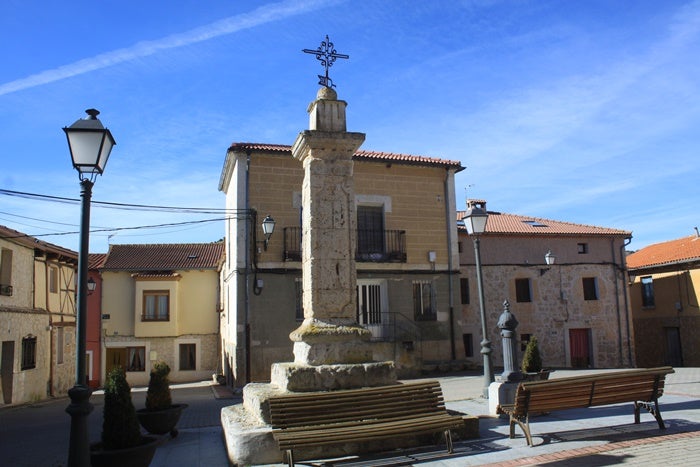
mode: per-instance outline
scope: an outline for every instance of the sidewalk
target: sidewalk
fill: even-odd
[[[535,447],[528,447],[521,431],[516,427],[516,439],[508,439],[508,420],[490,416],[488,412],[488,401],[482,398],[483,378],[475,374],[436,375],[433,379],[440,380],[448,409],[480,417],[479,424],[480,438],[455,442],[454,454],[448,454],[439,448],[431,447],[340,459],[333,462],[298,462],[299,465],[333,465],[346,467],[393,466],[457,467],[483,465],[509,466],[549,465],[595,466],[617,464],[690,466],[700,465],[700,368],[678,368],[674,374],[668,376],[665,395],[660,400],[660,407],[667,429],[661,431],[651,415],[642,412],[641,424],[635,426],[631,404],[625,404],[564,411],[530,419]],[[157,450],[152,466],[229,466],[220,427],[211,427],[181,429],[178,437],[171,440]],[[599,370],[584,371],[556,370],[549,377],[553,378],[603,371]],[[224,387],[212,386],[217,397],[233,397]],[[232,404],[240,399],[231,399]]]

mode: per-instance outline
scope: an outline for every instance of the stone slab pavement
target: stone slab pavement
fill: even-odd
[[[480,438],[455,442],[454,452],[449,454],[436,447],[430,447],[339,459],[296,462],[301,465],[351,467],[408,466],[435,467],[457,467],[482,465],[503,466],[557,465],[576,466],[599,466],[616,464],[643,465],[694,466],[700,465],[700,368],[677,368],[675,373],[667,378],[666,392],[660,400],[660,409],[668,429],[660,430],[653,416],[643,411],[640,425],[634,425],[632,403],[584,409],[575,409],[532,418],[530,423],[535,447],[529,447],[519,427],[516,428],[516,439],[509,439],[507,419],[488,415],[488,401],[481,397],[484,383],[482,377],[476,373],[444,374],[431,375],[424,379],[437,379],[441,382],[448,409],[479,416]],[[226,454],[220,426],[182,428],[178,437],[169,441],[158,450],[151,466],[229,466]],[[615,370],[557,370],[551,373],[551,379],[560,377]],[[216,397],[232,397],[225,388],[213,386]],[[192,426],[188,422],[180,426]],[[285,464],[273,464],[277,467]]]

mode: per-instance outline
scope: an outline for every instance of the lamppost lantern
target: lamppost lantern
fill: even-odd
[[[262,222],[262,229],[265,236],[264,249],[267,250],[267,246],[270,238],[274,231],[275,225],[275,220],[269,215],[267,215]]]
[[[485,232],[488,219],[488,213],[481,203],[470,201],[470,203],[463,220],[469,235],[479,235]]]
[[[90,401],[91,391],[87,384],[86,356],[87,312],[87,297],[97,284],[88,278],[89,246],[90,204],[94,182],[97,174],[102,174],[112,149],[116,143],[109,130],[105,128],[97,117],[99,111],[88,108],[86,118],[78,120],[69,127],[63,128],[67,138],[73,165],[79,174],[81,189],[81,206],[80,239],[78,266],[76,317],[76,373],[75,384],[68,392],[71,402],[65,411],[71,416],[71,423],[68,460],[68,466],[90,466],[90,457],[87,418],[94,408]]]
[[[548,266],[550,266],[554,264],[556,258],[554,254],[553,254],[550,249],[545,255],[545,261]]]
[[[81,177],[86,174],[102,174],[112,149],[116,143],[109,129],[105,128],[97,117],[100,112],[95,109],[87,109],[88,117],[78,120],[69,127],[62,128],[66,134],[74,168],[78,171]]]

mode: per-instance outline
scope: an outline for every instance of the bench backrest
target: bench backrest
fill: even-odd
[[[268,399],[270,410],[270,423],[275,428],[287,428],[331,423],[348,422],[375,419],[386,419],[412,415],[444,413],[445,409],[442,392],[438,380],[424,382],[400,384],[380,387],[323,392],[287,394]]]
[[[527,413],[555,411],[562,409],[596,406],[635,401],[651,402],[663,394],[666,375],[675,371],[670,367],[659,367],[661,368],[640,369],[591,375],[559,378],[543,381],[521,383],[516,391],[515,404],[515,413],[522,416]]]

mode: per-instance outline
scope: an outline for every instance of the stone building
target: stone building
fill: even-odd
[[[128,382],[132,385],[147,385],[152,362],[160,360],[171,366],[170,380],[174,382],[202,381],[218,372],[218,324],[220,308],[219,297],[219,273],[224,257],[224,246],[222,242],[198,244],[150,244],[112,245],[100,270],[102,278],[102,292],[101,301],[103,344],[102,353],[102,378],[113,366],[120,365],[126,369]]]
[[[700,343],[696,334],[700,326],[700,311],[698,289],[700,289],[700,235],[696,230],[695,235],[650,245],[631,254],[627,258],[630,277],[630,287],[631,307],[634,325],[637,364],[646,367],[665,365],[695,367],[700,366]]]
[[[456,359],[454,316],[455,302],[458,298],[458,265],[454,186],[454,174],[464,169],[459,162],[412,155],[359,150],[353,155],[357,238],[355,252],[357,279],[357,321],[371,331],[374,359],[395,361],[399,376],[418,372],[425,362],[450,362]],[[291,145],[235,143],[228,149],[218,188],[226,194],[226,207],[229,213],[226,229],[227,254],[222,275],[224,311],[221,315],[222,363],[228,384],[239,386],[252,381],[269,381],[272,363],[293,361],[291,334],[303,322],[301,244],[302,190],[303,170],[301,162],[293,158]],[[276,228],[269,240],[265,239],[261,226],[263,218],[268,215],[276,221]]]
[[[631,233],[622,230],[488,211],[488,219],[485,233],[481,235],[480,247],[485,301],[486,322],[492,349],[493,364],[497,367],[503,365],[501,340],[497,324],[505,300],[509,301],[511,310],[519,323],[518,330],[521,352],[531,336],[537,336],[545,367],[597,368],[634,366],[633,328],[630,315],[625,266],[625,246],[631,238]],[[477,365],[481,365],[480,344],[482,337],[473,243],[464,226],[459,224],[460,275],[459,284],[461,311],[458,315],[459,349],[461,356]],[[546,265],[545,256],[549,251],[555,259],[552,265]],[[466,211],[457,212],[457,218],[462,220]],[[486,205],[484,200],[470,200],[479,203]]]
[[[50,396],[65,396],[75,381],[75,321],[76,311],[75,300],[78,253],[0,225],[0,327],[2,331],[0,355],[0,404],[16,404],[44,399]]]

